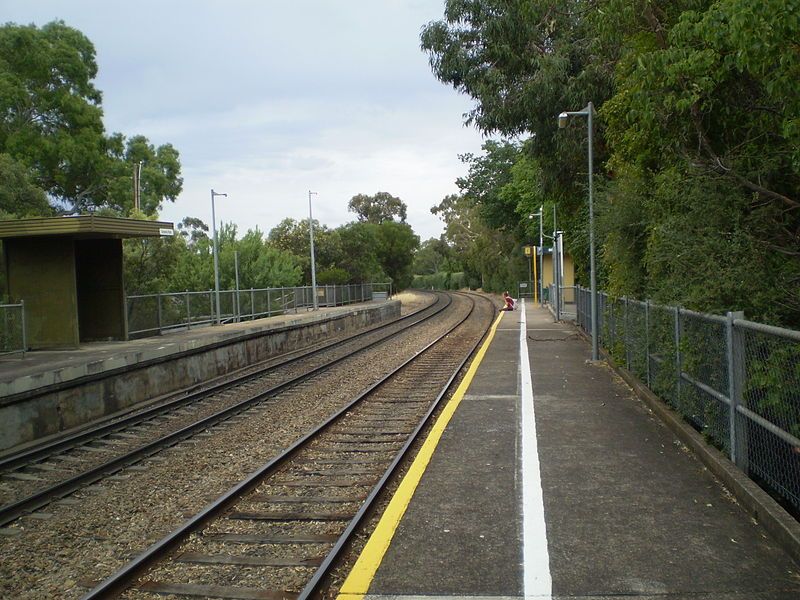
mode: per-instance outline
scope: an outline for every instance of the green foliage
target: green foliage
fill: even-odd
[[[350,282],[350,273],[342,268],[335,267],[323,270],[317,273],[317,283],[320,285],[342,285]]]
[[[393,220],[396,216],[401,223],[405,223],[407,215],[407,206],[400,198],[395,197],[388,193],[379,191],[373,196],[363,194],[359,194],[351,198],[348,204],[348,211],[356,213],[359,221],[377,224]]]
[[[0,150],[30,170],[30,182],[45,192],[54,203],[70,211],[83,211],[104,206],[106,214],[129,215],[132,207],[134,164],[142,163],[142,211],[149,216],[155,214],[165,200],[173,201],[180,192],[182,184],[178,152],[167,143],[156,149],[141,135],[126,141],[122,134],[106,135],[102,119],[101,94],[93,82],[98,73],[94,46],[86,36],[61,21],[54,21],[40,28],[9,23],[0,27]],[[41,214],[41,203],[34,199],[30,209],[15,214]]]
[[[139,135],[126,140],[122,134],[116,133],[109,140],[109,149],[110,159],[106,176],[107,195],[104,202],[118,211],[122,215],[128,215],[133,208],[133,178],[136,172],[136,165],[141,164],[140,180],[141,184],[140,210],[147,215],[156,214],[161,208],[164,201],[175,201],[182,189],[182,181],[178,151],[170,144],[164,144],[157,148],[150,144],[146,137]]]
[[[0,154],[0,218],[29,217],[40,217],[49,216],[53,213],[44,191],[33,183],[30,172],[26,167],[7,154]]]
[[[467,288],[466,275],[462,272],[438,272],[436,273],[423,275],[415,274],[411,285],[413,288],[420,289],[451,290],[459,290]]]
[[[76,199],[95,196],[98,192],[105,150],[105,141],[100,104],[101,95],[92,82],[97,73],[94,46],[84,35],[59,21],[50,23],[41,28],[8,24],[0,28],[0,105],[3,111],[0,126],[0,149],[36,171],[38,185],[57,199]]]
[[[483,157],[464,157],[470,173],[459,181],[462,194],[446,197],[433,211],[445,220],[447,241],[464,258],[466,274],[490,285],[519,274],[513,245],[536,240],[538,225],[527,217],[543,206],[546,232],[552,229],[551,211],[556,208],[559,228],[566,231],[567,248],[575,259],[579,283],[588,284],[588,227],[585,119],[572,119],[565,131],[556,129],[556,115],[565,110],[579,110],[590,100],[599,108],[594,127],[596,238],[599,284],[612,292],[676,303],[711,312],[744,309],[749,318],[800,328],[800,93],[800,0],[600,0],[588,10],[585,3],[572,0],[554,6],[548,1],[447,0],[443,20],[426,25],[420,38],[436,77],[477,101],[466,120],[486,132],[531,135],[514,153],[501,143],[485,146]],[[504,261],[492,259],[499,248]]]
[[[213,254],[213,242],[205,233],[207,227],[201,220],[186,218],[179,227],[180,235],[169,238],[134,240],[125,240],[125,280],[128,293],[152,293],[176,291],[202,291],[214,288]],[[302,281],[300,267],[292,254],[268,244],[260,230],[250,230],[238,240],[235,224],[222,224],[218,233],[219,251],[220,283],[221,289],[235,289],[235,253],[238,253],[239,289],[296,286]]]
[[[414,251],[419,247],[419,238],[407,224],[393,221],[386,221],[377,226],[375,237],[377,242],[376,255],[383,270],[390,279],[395,289],[401,290],[409,286],[412,280],[412,267]]]

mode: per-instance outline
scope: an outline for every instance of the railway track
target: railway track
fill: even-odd
[[[140,599],[161,597],[165,594],[193,597],[283,599],[306,598],[317,592],[330,569],[414,443],[491,324],[495,314],[493,303],[481,296],[472,296],[469,312],[421,350],[285,450],[85,595],[83,600],[117,597]]]
[[[2,483],[0,514],[0,526],[10,523],[21,516],[37,510],[86,486],[114,474],[189,438],[273,399],[279,394],[329,369],[351,357],[380,344],[427,321],[446,310],[451,301],[446,296],[438,295],[433,304],[387,324],[345,338],[315,345],[241,370],[234,376],[192,392],[175,395],[167,402],[64,438],[0,459],[0,476]]]

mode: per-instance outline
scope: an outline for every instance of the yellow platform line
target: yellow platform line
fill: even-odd
[[[390,544],[396,530],[428,465],[444,431],[467,391],[482,360],[494,336],[503,314],[502,312],[494,322],[486,339],[480,348],[463,379],[437,420],[403,479],[341,588],[336,600],[363,600]]]

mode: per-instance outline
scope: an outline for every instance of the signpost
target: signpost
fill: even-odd
[[[538,287],[535,282],[538,281],[537,265],[537,261],[533,260],[533,257],[537,255],[537,246],[526,246],[523,247],[524,254],[529,258],[529,275],[532,287],[533,287],[533,297],[534,303],[538,303]],[[520,284],[520,287],[527,287],[527,285]]]

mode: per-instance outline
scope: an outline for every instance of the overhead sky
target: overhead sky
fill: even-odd
[[[351,196],[385,191],[401,198],[408,206],[408,221],[423,240],[441,234],[442,224],[429,210],[446,195],[456,191],[455,179],[466,171],[457,154],[480,151],[482,137],[475,129],[464,127],[462,115],[470,109],[472,101],[436,80],[419,45],[420,27],[443,16],[443,0],[138,0],[134,3],[103,0],[0,0],[0,21],[41,25],[57,18],[82,31],[96,46],[99,73],[95,85],[102,91],[106,130],[127,135],[144,134],[154,144],[172,143],[180,152],[184,185],[178,201],[164,205],[161,218],[176,222],[188,215],[211,221],[210,188],[229,195],[217,200],[217,220],[237,223],[240,233],[257,226],[266,232],[284,218],[308,218],[308,191],[313,189],[314,218],[333,228],[356,217],[346,209]]]

